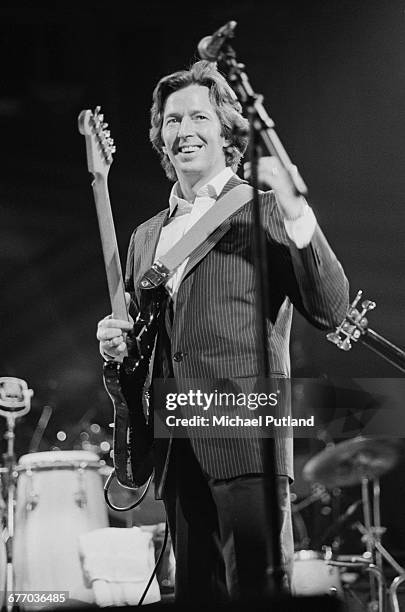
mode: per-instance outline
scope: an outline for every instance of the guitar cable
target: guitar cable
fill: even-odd
[[[145,489],[139,498],[132,504],[126,507],[121,507],[117,506],[111,502],[108,495],[109,489],[116,474],[114,469],[109,475],[103,489],[105,502],[106,502],[110,509],[120,512],[131,510],[141,504],[146,495],[153,477],[154,473],[149,477],[145,485]],[[148,582],[137,605],[137,606],[141,606],[147,594],[161,562],[167,545],[169,530],[167,517],[166,519],[165,524],[165,533],[161,549],[157,560]],[[117,478],[118,485],[120,483]]]
[[[149,580],[139,601],[137,606],[141,606],[145,598],[154,578],[155,578],[157,571],[162,559],[167,545],[169,529],[168,526],[168,521],[166,518],[165,527],[165,532],[161,550]]]

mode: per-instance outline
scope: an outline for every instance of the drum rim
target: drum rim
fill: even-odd
[[[44,462],[33,463],[28,465],[24,464],[16,466],[16,471],[20,473],[32,471],[42,471],[55,469],[56,470],[68,470],[91,469],[98,470],[104,467],[104,465],[101,460],[97,461],[77,461],[72,460],[70,461]]]
[[[301,550],[294,552],[294,561],[301,561],[314,560],[318,559],[324,561],[325,559],[323,554],[319,551],[318,551],[311,549],[301,549]]]
[[[33,453],[27,453],[19,457],[18,462],[20,464],[27,465],[33,463],[39,463],[48,462],[52,464],[51,457],[55,457],[55,462],[64,461],[94,461],[99,460],[99,456],[95,452],[86,450],[56,450],[54,451],[41,451]]]

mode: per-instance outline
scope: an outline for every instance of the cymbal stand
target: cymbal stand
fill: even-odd
[[[372,513],[374,516],[374,520],[380,522],[379,499],[379,483],[376,485],[377,478],[374,479],[373,498],[373,514],[372,512],[369,491],[369,480],[366,476],[361,479],[361,486],[364,524],[366,532],[371,533],[379,540],[381,535],[381,524],[372,525]],[[382,561],[381,554],[376,552],[372,542],[369,538],[363,538],[369,558],[382,573]],[[376,598],[375,582],[373,574],[369,574],[370,586],[371,609],[375,608]],[[378,594],[378,609],[380,612],[384,611],[385,595],[381,580],[379,581]],[[377,498],[375,495],[377,492]]]
[[[380,509],[380,485],[379,480],[376,476],[373,480],[373,498],[372,503],[373,509],[374,525],[372,524],[371,513],[371,505],[369,495],[369,478],[362,478],[362,491],[364,523],[356,522],[355,526],[361,533],[371,560],[375,562],[380,574],[383,575],[383,571],[382,564],[383,558],[390,564],[399,575],[394,580],[390,587],[389,592],[392,607],[395,612],[399,611],[398,603],[396,593],[399,584],[405,580],[405,569],[400,565],[396,561],[384,547],[381,543],[381,536],[385,532],[385,528],[381,526]],[[381,588],[383,583],[379,582],[378,597],[378,609],[384,612],[385,604],[385,589]],[[375,592],[371,588],[371,600],[374,601]]]
[[[381,543],[381,537],[385,530],[381,525],[380,512],[380,485],[378,477],[373,478],[373,498],[370,502],[369,487],[369,480],[366,476],[361,481],[364,525],[358,521],[354,525],[360,532],[366,547],[366,556],[362,559],[355,558],[351,561],[327,561],[331,565],[344,567],[360,567],[369,573],[370,583],[370,597],[369,608],[371,612],[385,612],[387,592],[386,582],[382,566],[383,557],[399,574],[394,580],[389,589],[389,596],[393,612],[400,612],[396,593],[399,586],[405,579],[405,569],[400,566]],[[378,598],[376,597],[375,580],[378,586]]]
[[[360,532],[367,543],[368,540],[372,547],[373,551],[380,553],[383,558],[389,563],[398,574],[398,575],[392,582],[389,589],[389,594],[392,607],[395,612],[400,612],[396,593],[398,588],[403,581],[405,581],[405,569],[399,564],[396,561],[380,542],[380,535],[374,534],[373,531],[373,527],[370,532],[364,525],[358,522],[354,525]]]
[[[386,583],[382,565],[382,557],[384,556],[396,569],[401,571],[400,567],[384,548],[381,544],[381,536],[386,530],[381,526],[380,509],[380,486],[378,477],[373,477],[373,496],[371,501],[370,499],[369,486],[370,480],[366,475],[363,465],[363,475],[361,479],[361,488],[364,525],[358,521],[354,525],[360,532],[367,551],[363,559],[356,558],[352,561],[342,562],[333,560],[327,563],[331,565],[350,567],[358,567],[368,572],[369,576],[370,593],[369,612],[385,612],[386,608]]]
[[[7,563],[6,582],[5,589],[6,593],[14,591],[14,573],[12,551],[13,547],[14,529],[14,522],[16,483],[17,474],[16,469],[16,459],[14,446],[15,438],[15,423],[17,418],[23,416],[29,412],[31,407],[31,399],[33,392],[24,380],[12,377],[0,377],[0,415],[5,417],[7,422],[7,427],[4,437],[7,443],[7,449],[3,456],[5,465],[4,471],[6,476],[7,506],[7,510],[5,518],[5,524],[2,534],[6,545]],[[7,600],[6,606],[8,612],[14,609],[14,605]]]

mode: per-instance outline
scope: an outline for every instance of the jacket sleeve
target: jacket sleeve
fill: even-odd
[[[263,195],[263,219],[269,245],[276,257],[271,259],[279,268],[278,272],[285,292],[295,306],[308,321],[320,329],[331,329],[340,324],[346,315],[349,304],[349,284],[341,265],[320,228],[317,224],[310,243],[306,247],[299,249],[290,239],[287,234],[282,216],[277,205],[273,192],[268,192]]]

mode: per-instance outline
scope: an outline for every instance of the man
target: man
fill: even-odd
[[[179,600],[225,601],[230,599],[249,599],[266,594],[268,561],[266,534],[268,527],[263,489],[263,461],[261,440],[256,437],[234,437],[221,439],[155,440],[155,478],[158,493],[165,502],[176,558],[176,595]],[[166,252],[211,206],[220,206],[221,198],[242,182],[234,173],[247,145],[247,124],[232,90],[213,64],[201,60],[188,69],[160,79],[153,95],[150,137],[169,179],[176,182],[169,197],[169,207],[136,229],[131,238],[128,256],[126,282],[136,311],[139,298],[139,281],[154,261]],[[153,369],[155,377],[236,380],[259,375],[259,360],[255,342],[256,302],[254,265],[251,250],[254,238],[252,202],[248,202],[220,226],[209,239],[177,269],[166,285],[171,301],[158,335]],[[286,377],[290,376],[289,339],[293,303],[312,324],[325,329],[334,327],[344,318],[348,304],[348,284],[342,269],[317,224],[314,214],[302,197],[296,196],[289,174],[274,157],[261,159],[259,170],[260,180],[273,190],[260,193],[260,204],[267,241],[270,300],[267,324],[271,374]],[[282,436],[275,440],[275,455],[280,497],[282,558],[286,571],[290,572],[293,549],[288,485],[293,476],[291,438]],[[116,358],[126,349],[122,333],[131,329],[131,324],[107,317],[99,323],[97,335],[102,353],[108,360]]]

